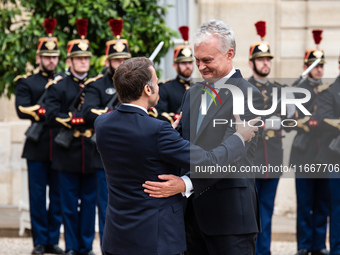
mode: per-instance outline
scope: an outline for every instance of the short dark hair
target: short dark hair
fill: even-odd
[[[149,67],[154,65],[148,58],[142,57],[136,57],[125,61],[118,67],[115,73],[113,78],[115,87],[117,91],[119,100],[123,103],[128,103],[137,100],[141,97],[144,88],[148,83],[152,88],[152,73]]]

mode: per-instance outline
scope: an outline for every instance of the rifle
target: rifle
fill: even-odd
[[[162,48],[164,44],[164,41],[161,41],[157,46],[153,53],[152,53],[149,58],[152,62],[154,60]]]
[[[307,149],[310,138],[310,137],[307,133],[303,132],[305,133],[298,133],[293,142],[293,147],[295,147],[302,151],[304,151]],[[317,59],[303,72],[297,80],[296,79],[292,85],[292,87],[298,87],[306,78],[313,68],[317,66],[321,60],[321,58]],[[314,105],[314,101],[310,106],[308,110],[312,110],[312,109]]]
[[[311,71],[312,69],[318,65],[321,60],[321,58],[316,59],[304,72],[303,72],[297,80],[296,79],[292,85],[292,87],[297,87],[305,80],[307,76]]]
[[[73,137],[74,131],[72,127],[70,128],[61,128],[58,134],[55,138],[54,140],[56,143],[57,144],[65,148],[66,149],[68,149],[70,146],[74,136]],[[81,102],[81,97],[83,96],[84,90],[83,88],[83,90],[78,92],[78,93],[70,105],[68,112],[71,112],[76,110],[79,109]],[[78,107],[75,106],[77,105]]]

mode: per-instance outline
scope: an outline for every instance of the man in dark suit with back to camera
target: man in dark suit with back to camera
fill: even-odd
[[[159,99],[156,73],[151,61],[145,58],[134,58],[123,62],[116,71],[114,77],[114,82],[121,104],[116,111],[98,116],[95,122],[95,128],[97,136],[97,144],[105,169],[109,193],[109,199],[103,239],[103,249],[106,255],[116,254],[143,255],[169,255],[178,254],[186,250],[183,211],[183,199],[181,194],[158,199],[149,196],[144,191],[142,185],[146,180],[156,181],[159,174],[173,174],[179,179],[179,167],[190,169],[190,163],[197,165],[224,165],[235,161],[245,153],[244,141],[251,140],[255,135],[256,127],[236,125],[237,133],[223,140],[210,152],[205,151],[180,137],[179,133],[168,123],[148,116],[147,109],[156,105]],[[185,190],[184,180],[180,189]],[[255,123],[259,119],[251,121]]]
[[[228,84],[236,86],[244,95],[244,114],[243,119],[248,120],[254,117],[247,106],[248,89],[252,90],[253,98],[252,102],[255,109],[263,111],[263,98],[258,89],[242,78],[240,71],[235,69],[232,62],[236,47],[233,30],[223,22],[218,20],[211,20],[202,25],[196,34],[194,42],[194,56],[196,60],[196,64],[204,80],[209,83],[209,87],[200,83],[190,88],[184,96],[182,108],[183,116],[179,128],[184,138],[207,150],[216,147],[225,138],[234,133],[235,129],[229,125],[219,125],[214,127],[214,120],[220,119],[229,121],[233,119],[233,101],[236,100],[224,86]],[[259,208],[255,186],[255,180],[253,174],[244,178],[237,178],[231,173],[228,178],[215,179],[209,178],[190,178],[193,186],[194,195],[189,197],[185,214],[186,233],[188,250],[187,254],[201,255],[205,254],[228,255],[255,254],[255,241],[257,233],[260,229]],[[155,197],[171,195],[177,192],[182,183],[172,175],[162,175],[158,177],[166,182],[146,182],[144,186],[149,194]],[[256,137],[246,144],[246,155],[231,165],[239,171],[241,166],[249,166],[253,165],[257,139]],[[206,116],[202,116],[204,103],[202,99],[205,94],[201,91],[215,85],[220,103],[207,103],[209,97],[205,100],[207,108]],[[189,181],[185,188],[191,189]],[[201,191],[200,186],[208,186]]]

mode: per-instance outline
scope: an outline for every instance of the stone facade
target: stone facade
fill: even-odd
[[[16,114],[14,104],[14,96],[9,100],[3,96],[0,100],[0,177],[0,205],[18,205],[20,200],[22,199],[22,186],[27,187],[27,183],[22,183],[22,175],[26,175],[26,162],[21,156],[24,138],[24,133],[31,121],[24,121],[19,119]]]

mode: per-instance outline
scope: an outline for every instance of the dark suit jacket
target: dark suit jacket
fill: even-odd
[[[97,147],[101,155],[106,173],[109,195],[106,220],[103,241],[103,250],[113,254],[163,255],[178,254],[186,249],[183,213],[183,202],[181,194],[166,198],[159,199],[150,197],[143,190],[142,184],[147,180],[158,181],[158,174],[180,174],[179,167],[189,169],[190,158],[196,164],[226,164],[234,161],[240,155],[244,155],[245,149],[240,139],[236,135],[232,136],[211,152],[207,152],[196,146],[191,147],[189,142],[183,139],[175,129],[168,123],[148,116],[146,112],[136,107],[121,105],[116,111],[98,116],[95,122],[95,128],[97,136]]]
[[[236,176],[230,174],[230,178],[218,179],[192,179],[195,196],[193,203],[194,210],[200,229],[205,233],[209,235],[235,235],[259,232],[260,226],[258,201],[255,186],[254,175],[246,178],[231,178]],[[229,90],[225,89],[221,89],[219,93],[222,103],[217,103],[217,106],[211,105],[196,135],[197,118],[201,102],[202,84],[198,84],[189,89],[184,96],[182,109],[183,115],[179,130],[182,134],[183,138],[190,141],[206,150],[216,147],[224,138],[229,136],[236,131],[229,124],[213,126],[213,119],[233,119],[233,98]],[[236,86],[243,91],[245,99],[245,115],[240,118],[249,120],[255,117],[249,110],[247,104],[247,89],[251,88],[253,92],[253,104],[256,109],[263,109],[263,97],[257,88],[242,78],[240,71],[238,69],[235,74],[226,82]],[[253,165],[255,154],[257,139],[253,139],[247,146],[247,151],[245,157],[235,163],[236,167]]]

